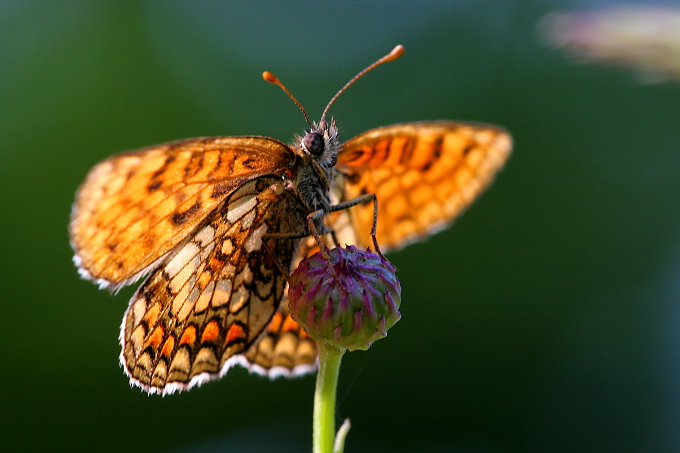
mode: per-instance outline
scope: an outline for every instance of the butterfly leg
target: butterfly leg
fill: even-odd
[[[282,233],[274,233],[264,234],[262,237],[262,243],[265,249],[274,259],[277,266],[287,280],[289,280],[290,274],[290,270],[286,268],[284,264],[279,260],[268,245],[267,242],[268,239],[279,239],[290,240],[303,239],[310,236],[310,232],[294,233]],[[314,230],[311,234],[320,245],[322,253],[324,253],[324,247],[327,251],[327,248],[321,240],[316,230]],[[338,241],[334,231],[332,230],[326,233],[331,234],[331,240],[337,245]]]
[[[353,199],[344,201],[330,207],[330,212],[334,212],[344,210],[363,203],[373,202],[373,219],[371,231],[371,237],[377,254],[384,258],[384,256],[379,247],[376,234],[378,217],[378,200],[376,195],[372,193],[368,193]]]
[[[319,209],[311,213],[307,216],[307,220],[308,228],[310,233],[314,238],[319,246],[322,254],[328,263],[330,261],[329,250],[326,244],[322,241],[319,233],[319,229],[325,229],[323,223],[323,219],[327,212],[323,209]],[[321,226],[317,229],[317,224]]]

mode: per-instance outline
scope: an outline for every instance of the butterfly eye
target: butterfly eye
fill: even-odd
[[[324,151],[324,141],[321,135],[317,132],[308,132],[303,139],[302,142],[303,147],[311,154],[316,156],[321,155]]]

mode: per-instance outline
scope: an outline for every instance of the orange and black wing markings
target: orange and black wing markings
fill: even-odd
[[[245,355],[254,370],[261,374],[265,374],[271,377],[286,376],[296,376],[305,374],[316,370],[317,365],[316,361],[318,354],[316,341],[311,338],[290,315],[287,296],[285,295],[276,313],[258,343],[249,349]]]
[[[316,370],[318,353],[317,344],[291,316],[288,305],[287,285],[277,312],[258,343],[249,349],[245,355],[250,364],[249,368],[257,372],[271,377],[286,376],[299,376]],[[310,256],[319,251],[318,244],[311,236],[301,240],[290,266],[290,272],[294,270],[305,256]]]
[[[489,184],[510,153],[513,140],[504,129],[487,125],[441,121],[435,122],[409,123],[378,128],[364,133],[346,142],[338,156],[337,169],[340,175],[336,188],[339,201],[349,200],[367,193],[375,193],[379,204],[377,231],[378,241],[383,251],[397,249],[428,236],[449,225]],[[349,213],[351,229],[356,236],[356,244],[370,245],[370,231],[373,221],[373,205],[366,204],[350,208]]]
[[[129,283],[149,271],[154,264],[195,230],[207,216],[220,206],[228,195],[246,182],[263,175],[285,173],[293,154],[285,144],[265,137],[224,137],[179,141],[111,157],[93,168],[78,192],[71,216],[70,226],[71,242],[76,253],[74,258],[81,274],[105,287],[119,287]]]
[[[222,208],[217,211],[191,236],[170,253],[135,293],[126,312],[121,330],[121,361],[133,383],[152,393],[166,394],[185,389],[222,375],[235,363],[250,365],[243,355],[277,319],[275,315],[282,299],[286,281],[275,261],[291,262],[298,242],[287,238],[269,238],[266,234],[295,232],[305,217],[299,217],[300,207],[298,199],[284,189],[279,177],[261,177],[245,184],[230,195]]]

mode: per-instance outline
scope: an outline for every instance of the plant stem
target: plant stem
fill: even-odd
[[[314,403],[313,428],[313,453],[334,453],[333,448],[335,436],[335,410],[337,387],[340,364],[344,352],[325,345],[319,342],[319,368],[317,376]]]

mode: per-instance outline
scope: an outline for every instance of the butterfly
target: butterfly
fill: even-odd
[[[322,245],[348,244],[369,247],[377,240],[383,251],[391,251],[427,237],[449,225],[489,184],[512,150],[512,139],[504,129],[490,125],[445,121],[407,123],[372,129],[341,144],[335,119],[325,120],[329,107],[343,91],[366,72],[403,54],[403,46],[398,47],[359,73],[332,98],[318,123],[311,123],[301,105],[274,75],[265,71],[263,78],[280,86],[301,109],[310,128],[290,145],[271,138],[259,136],[197,138],[167,143],[113,156],[94,166],[78,190],[68,226],[75,262],[81,276],[113,291],[147,276],[134,294],[125,313],[120,331],[121,363],[131,383],[150,393],[167,394],[184,390],[224,375],[235,363],[269,377],[301,375],[316,370],[317,345],[290,316],[286,295],[287,277],[301,259]]]

